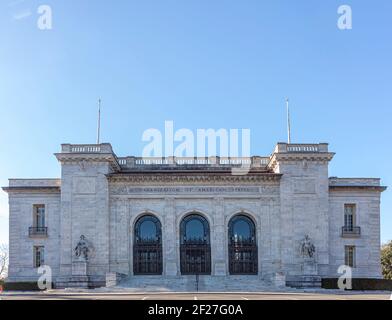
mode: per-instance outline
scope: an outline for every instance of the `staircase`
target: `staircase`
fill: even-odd
[[[205,275],[200,275],[197,283],[197,277],[194,275],[187,275],[185,276],[176,276],[172,277],[162,276],[130,276],[119,283],[115,288],[136,292],[146,292],[150,291],[159,292],[194,292],[198,291],[203,292],[252,292],[267,291],[273,289],[270,283],[263,280],[258,276],[248,275],[217,276]]]

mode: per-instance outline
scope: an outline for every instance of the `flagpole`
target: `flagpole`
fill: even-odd
[[[101,107],[101,99],[99,99],[98,102],[98,112],[97,129],[97,144],[100,144],[100,129]]]
[[[287,116],[287,128],[288,140],[288,144],[292,143],[291,142],[291,134],[290,119],[289,104],[289,100],[290,99],[286,98],[286,102]]]

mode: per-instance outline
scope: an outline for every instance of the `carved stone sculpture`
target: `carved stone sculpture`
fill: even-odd
[[[315,247],[310,238],[308,235],[305,235],[305,237],[302,241],[301,246],[301,253],[304,258],[306,258],[310,259],[314,258],[315,251]]]
[[[74,250],[75,254],[75,256],[81,260],[85,260],[86,261],[88,260],[89,252],[89,245],[87,241],[86,240],[84,235],[81,235],[79,240]]]

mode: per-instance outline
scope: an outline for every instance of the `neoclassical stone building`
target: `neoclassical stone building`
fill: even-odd
[[[200,159],[186,158],[159,158],[117,157],[110,144],[86,145],[63,144],[61,152],[55,154],[61,165],[61,179],[10,179],[9,186],[2,188],[9,194],[10,248],[9,282],[35,281],[38,277],[38,267],[45,264],[51,267],[54,285],[58,287],[79,286],[100,286],[123,278],[126,285],[146,287],[146,283],[194,291],[195,274],[201,289],[212,290],[248,289],[260,285],[289,285],[294,286],[319,285],[322,277],[339,277],[338,268],[342,265],[352,266],[353,277],[380,278],[380,194],[385,189],[377,178],[340,178],[328,176],[328,165],[334,154],[328,151],[328,144],[294,144],[278,143],[269,157],[254,156],[249,159],[212,157]],[[231,169],[248,164],[249,172],[242,174]]]

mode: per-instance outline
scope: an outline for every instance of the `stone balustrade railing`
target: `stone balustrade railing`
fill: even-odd
[[[328,144],[326,143],[314,144],[296,144],[278,143],[275,148],[275,153],[321,153],[328,152]]]
[[[288,145],[287,147],[287,151],[290,152],[319,152],[319,146],[317,145]]]
[[[112,146],[108,143],[104,143],[100,144],[62,144],[62,153],[113,153]]]
[[[121,167],[139,167],[155,165],[156,166],[184,165],[193,166],[216,166],[220,167],[222,166],[245,165],[249,165],[252,167],[263,167],[267,166],[269,161],[269,157],[264,157],[254,156],[249,158],[245,157],[207,157],[203,158],[191,157],[165,157],[161,158],[153,157],[135,157],[132,156],[128,157],[121,157],[117,159]]]
[[[177,165],[221,167],[240,166],[248,165],[252,168],[259,168],[266,167],[269,163],[271,157],[251,156],[253,157],[200,157],[153,157],[149,158],[129,156],[130,157],[117,157],[114,153],[111,144],[107,143],[103,143],[101,144],[62,144],[62,153],[96,154],[112,154],[120,166],[126,168],[139,168],[152,165],[159,166],[177,166]],[[296,144],[278,143],[275,148],[274,153],[321,153],[328,152],[328,143],[312,144]]]

